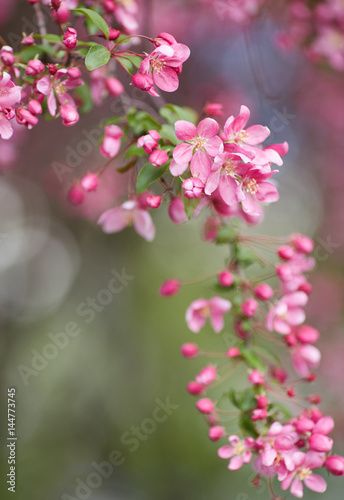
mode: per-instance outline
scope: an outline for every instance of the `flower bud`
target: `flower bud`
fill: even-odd
[[[206,398],[201,398],[203,399],[198,400],[196,404],[197,409],[202,413],[207,414],[209,414],[213,412],[215,408],[214,404],[210,399]]]
[[[209,434],[208,432],[209,438],[213,441],[217,441],[223,437],[225,433],[225,429],[223,427],[219,426],[214,426],[209,429]]]
[[[333,430],[334,426],[334,421],[332,417],[328,416],[324,417],[321,417],[317,422],[314,428],[314,433],[317,433],[325,435],[329,434]]]
[[[85,196],[85,192],[80,186],[76,186],[76,185],[71,187],[67,195],[68,199],[72,204],[77,205],[81,204],[84,200]]]
[[[70,12],[66,4],[62,1],[60,7],[55,11],[54,9],[53,14],[53,15],[55,19],[59,24],[63,24],[67,22],[69,20],[70,16]]]
[[[293,234],[291,241],[294,247],[297,251],[305,254],[309,254],[313,252],[314,248],[314,243],[312,239],[306,236],[299,234],[295,234],[294,236]]]
[[[223,114],[223,105],[219,103],[207,103],[203,110],[204,114],[208,115],[209,116],[222,116]]]
[[[32,35],[24,36],[21,42],[23,45],[30,46],[34,45],[35,41]]]
[[[161,204],[162,200],[162,196],[158,195],[154,196],[148,196],[146,200],[149,207],[155,209],[159,208]]]
[[[259,409],[263,409],[267,407],[268,403],[268,400],[266,396],[262,395],[261,395],[257,397],[257,406]]]
[[[314,423],[312,420],[305,417],[304,417],[297,420],[294,425],[295,425],[296,430],[300,435],[313,430],[315,424]]]
[[[293,387],[288,387],[286,390],[287,394],[290,398],[294,398],[296,394],[296,393]]]
[[[266,284],[267,283],[263,283],[259,285],[257,285],[254,289],[254,293],[256,298],[262,300],[268,300],[273,297],[274,293],[273,290],[270,285]]]
[[[113,77],[109,78],[107,78],[105,82],[108,93],[112,96],[117,97],[121,95],[124,91],[124,89],[123,85],[117,78]]]
[[[146,91],[148,91],[154,84],[153,78],[149,75],[141,74],[142,73],[138,73],[134,75],[133,74],[132,81],[133,85],[141,90]]]
[[[205,386],[202,384],[192,381],[187,384],[187,391],[192,395],[198,396],[199,395],[203,393],[205,389]]]
[[[213,366],[208,366],[203,368],[199,374],[195,377],[196,382],[203,384],[208,385],[214,381],[217,375],[217,371],[215,367]]]
[[[241,305],[241,307],[242,311],[245,316],[249,318],[253,317],[257,311],[258,305],[257,301],[251,298],[247,300]]]
[[[176,224],[180,224],[184,222],[188,221],[188,219],[186,215],[184,206],[183,201],[181,196],[177,196],[172,199],[172,200],[169,206],[168,211],[169,216],[172,221]]]
[[[299,285],[301,286],[298,287],[298,291],[301,291],[305,293],[309,296],[312,292],[313,287],[312,286],[310,283],[306,282],[303,283]]]
[[[228,270],[224,270],[217,275],[218,279],[219,282],[222,287],[229,287],[233,284],[234,280],[232,273]]]
[[[236,347],[230,347],[226,353],[226,357],[232,358],[240,356],[240,350]]]
[[[160,290],[160,294],[163,296],[172,296],[178,293],[181,285],[180,281],[175,279],[171,279],[166,281],[161,285]]]
[[[187,179],[182,183],[182,187],[184,190],[184,194],[186,198],[192,199],[201,197],[202,194],[204,189],[204,184],[202,180],[196,177],[191,177]]]
[[[64,35],[63,39],[63,43],[67,49],[71,50],[74,49],[77,44],[77,30],[73,28],[68,27],[67,30]]]
[[[325,436],[321,434],[312,434],[309,439],[309,445],[310,449],[319,452],[328,452],[332,449],[333,445],[333,440],[327,436]]]
[[[33,59],[28,62],[26,67],[25,72],[27,75],[37,75],[43,72],[45,68],[44,64],[39,60],[37,59]]]
[[[120,36],[121,32],[119,30],[112,28],[110,28],[109,31],[109,40],[115,40]]]
[[[199,351],[199,349],[197,345],[193,343],[186,343],[181,346],[181,351],[182,355],[186,358],[191,359],[197,356]]]
[[[308,325],[302,325],[297,328],[296,333],[297,340],[302,343],[308,344],[312,344],[318,341],[320,335],[319,331],[312,327]]]
[[[38,100],[33,99],[29,101],[28,106],[28,110],[34,115],[41,114],[42,112],[42,107]]]
[[[256,421],[263,420],[267,417],[267,410],[265,409],[254,409],[252,413],[252,418],[251,416],[252,421]]]
[[[315,404],[316,405],[321,403],[322,399],[319,395],[313,394],[311,395],[309,395],[307,399],[311,404]]]
[[[343,476],[344,474],[344,457],[336,455],[331,455],[333,456],[328,456],[325,461],[325,468],[331,473],[336,476]]]
[[[156,167],[159,167],[163,165],[168,161],[169,157],[166,151],[159,149],[155,149],[150,155],[149,160],[152,165]]]
[[[62,118],[62,122],[64,126],[72,126],[77,123],[79,119],[79,115],[76,108],[74,106],[68,105],[62,105],[60,108],[60,114]]]
[[[67,72],[68,76],[73,79],[76,79],[81,77],[82,75],[81,70],[77,67],[72,67],[67,70]]]
[[[276,380],[281,384],[285,384],[284,383],[287,379],[288,376],[286,371],[283,368],[276,366],[272,368],[271,373],[272,377]]]
[[[90,192],[88,191],[93,191],[97,189],[99,182],[98,176],[95,174],[89,173],[83,177],[81,181],[81,185],[85,191]]]
[[[293,258],[295,254],[295,253],[294,249],[289,245],[285,245],[283,246],[282,246],[277,249],[277,253],[280,258],[287,261]]]
[[[5,45],[1,48],[0,53],[1,59],[4,64],[8,66],[12,66],[14,64],[15,60],[12,47],[10,47]]]
[[[254,385],[261,385],[263,384],[265,380],[263,375],[257,370],[252,370],[248,378],[249,382]]]

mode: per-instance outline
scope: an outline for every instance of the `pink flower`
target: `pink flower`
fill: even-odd
[[[186,343],[182,345],[181,350],[182,355],[186,358],[191,359],[197,356],[199,352],[199,349],[197,345],[192,343]]]
[[[219,282],[222,287],[229,287],[233,284],[234,280],[232,273],[228,270],[224,270],[217,275],[218,279]]]
[[[99,217],[98,224],[102,224],[102,228],[105,233],[115,233],[120,231],[126,227],[126,226],[133,225],[136,232],[141,236],[148,241],[153,241],[155,234],[155,228],[150,215],[146,210],[141,209],[135,200],[130,200],[117,207],[113,208],[106,211]]]
[[[81,183],[82,186],[85,191],[93,191],[97,189],[99,183],[99,179],[97,175],[90,173],[89,173],[82,178]]]
[[[198,400],[196,404],[197,409],[202,413],[207,414],[213,413],[215,408],[215,406],[213,402],[208,398],[203,398],[199,400]]]
[[[110,159],[115,157],[119,152],[121,145],[121,138],[124,135],[121,129],[116,125],[110,125],[104,127],[105,134],[100,149],[101,154],[106,158]]]
[[[37,81],[36,88],[42,94],[47,96],[47,102],[48,110],[51,116],[55,116],[57,108],[57,100],[62,105],[68,105],[72,107],[77,107],[73,99],[68,93],[68,91],[85,84],[78,76],[76,77],[73,75],[79,75],[79,72],[76,73],[77,68],[73,68],[73,72],[71,72],[72,68],[68,70],[64,69],[57,70],[52,64],[52,72],[51,76],[45,76]],[[66,80],[62,80],[65,76]],[[69,75],[70,72],[72,76]]]
[[[35,76],[43,72],[45,68],[44,64],[39,60],[37,59],[33,59],[28,62],[26,67],[25,72],[27,75],[31,75]]]
[[[325,466],[328,471],[334,475],[339,476],[343,476],[344,474],[344,457],[336,455],[326,457]]]
[[[169,92],[177,90],[179,83],[178,76],[181,71],[182,65],[188,58],[190,54],[189,48],[185,45],[179,43],[175,43],[171,45],[165,44],[160,45],[147,57],[142,62],[140,67],[139,74],[148,75],[152,72],[152,77],[155,84],[162,90]]]
[[[295,465],[295,471],[289,473],[282,482],[281,485],[282,490],[287,490],[290,486],[290,493],[299,498],[303,498],[303,481],[310,490],[322,493],[326,491],[327,486],[325,480],[320,476],[313,473],[313,469],[321,467],[324,463],[325,459],[325,455],[311,451],[306,453],[296,452],[292,455],[292,459]]]
[[[111,96],[117,97],[123,93],[124,92],[124,88],[122,83],[116,78],[114,77],[110,77],[112,78],[107,78],[105,82],[106,86],[106,88]]]
[[[167,152],[161,149],[155,149],[150,155],[149,160],[152,165],[156,167],[159,167],[165,164],[169,159]]]
[[[21,87],[17,86],[12,82],[9,74],[3,71],[3,75],[0,81],[0,136],[4,139],[8,139],[12,138],[13,130],[9,120],[14,117],[14,112],[12,112],[13,106],[21,101]]]
[[[217,441],[223,437],[225,433],[225,431],[224,427],[218,426],[213,426],[211,427],[210,427],[208,435],[211,440],[213,441]]]
[[[252,458],[252,452],[250,451],[254,446],[254,439],[250,437],[245,438],[242,442],[239,437],[235,435],[232,435],[228,437],[230,445],[221,446],[218,451],[218,457],[225,459],[231,458],[228,467],[231,470],[237,470],[241,468],[245,462],[245,464],[250,462]]]
[[[256,370],[252,370],[248,378],[249,382],[254,385],[262,385],[264,382],[264,375],[262,375],[259,371],[255,369]]]
[[[320,362],[321,357],[321,353],[315,346],[308,344],[304,344],[296,346],[292,353],[292,360],[294,368],[297,373],[303,377],[307,377],[313,369],[317,368]]]
[[[245,316],[250,318],[250,317],[254,316],[258,308],[258,304],[257,301],[251,298],[243,302],[241,307],[242,311]]]
[[[77,109],[73,106],[68,105],[66,104],[67,105],[62,105],[60,108],[60,113],[62,120],[62,124],[65,126],[72,126],[76,124],[79,120],[79,115]]]
[[[253,168],[249,165],[245,165],[245,170],[241,172],[241,182],[240,189],[236,189],[236,198],[239,203],[240,201],[244,212],[250,215],[259,215],[260,211],[260,208],[257,202],[270,203],[278,201],[279,197],[279,194],[275,186],[268,182],[265,182],[278,171],[276,170],[269,172],[263,172],[259,169]]]
[[[275,331],[284,335],[291,333],[291,327],[299,325],[305,320],[305,314],[302,308],[308,301],[308,296],[303,292],[294,292],[283,297],[269,312],[266,319],[266,325],[269,331]]]
[[[77,30],[73,28],[68,27],[67,30],[64,35],[63,39],[63,43],[67,49],[68,48],[70,50],[74,49],[76,47],[77,43]]]
[[[216,296],[209,300],[207,300],[202,298],[192,302],[186,312],[186,321],[189,329],[197,334],[205,324],[209,317],[211,325],[216,333],[222,330],[224,324],[223,315],[229,311],[231,307],[231,303],[227,300],[226,300]]]
[[[195,381],[202,384],[207,385],[211,384],[215,379],[217,375],[217,371],[215,367],[213,366],[206,366],[208,367],[203,368],[199,374],[195,376]]]
[[[182,187],[184,190],[184,196],[190,199],[199,198],[200,198],[203,192],[204,188],[204,184],[201,179],[200,179],[196,177],[192,177],[187,179],[182,183]]]
[[[254,289],[254,293],[257,299],[264,300],[264,301],[268,300],[272,298],[274,294],[273,290],[270,285],[266,284],[267,283],[263,283],[259,285],[257,285]]]
[[[193,124],[184,120],[180,120],[175,123],[175,130],[178,139],[186,142],[176,146],[173,153],[173,158],[178,165],[185,165],[191,161],[190,169],[193,176],[198,177],[204,182],[207,180],[211,170],[213,158],[223,151],[223,145],[221,139],[217,136],[219,129],[218,123],[213,118],[206,118],[199,123],[197,127]]]
[[[161,138],[161,137],[158,131],[154,130],[149,130],[148,134],[139,138],[137,142],[137,147],[139,148],[143,147],[144,151],[148,154],[151,154],[158,144],[158,142]]]

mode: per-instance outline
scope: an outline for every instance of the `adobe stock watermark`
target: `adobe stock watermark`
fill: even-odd
[[[77,477],[75,480],[76,485],[75,490],[72,495],[65,493],[61,496],[61,500],[86,500],[90,498],[93,492],[101,486],[105,480],[109,478],[113,473],[115,468],[124,464],[126,459],[120,450],[116,449],[111,451],[106,461],[98,462],[95,461],[91,463],[92,470],[88,473],[86,477]],[[150,417],[143,419],[139,426],[133,426],[128,430],[123,432],[120,437],[120,441],[124,446],[128,447],[128,451],[131,453],[135,452],[140,446],[142,442],[146,441],[156,430],[159,424],[165,422],[172,413],[179,409],[180,405],[171,403],[168,396],[163,402],[159,397],[155,401],[156,405],[151,414]]]
[[[28,386],[31,377],[36,377],[48,366],[49,362],[55,359],[61,352],[67,348],[73,338],[77,337],[82,331],[80,321],[68,321],[65,325],[63,329],[55,333],[47,333],[48,341],[40,350],[32,349],[30,353],[31,359],[25,364],[21,364],[17,366],[17,370],[24,384]],[[115,296],[122,292],[135,277],[126,273],[125,268],[119,272],[113,268],[111,271],[111,277],[106,287],[99,290],[96,295],[92,297],[88,297],[76,307],[76,314],[83,319],[83,323],[87,325],[91,323],[96,318],[97,314],[102,312],[107,306],[113,302]]]

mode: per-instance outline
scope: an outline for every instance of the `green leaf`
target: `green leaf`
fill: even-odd
[[[55,55],[56,55],[56,51],[54,49],[51,45],[47,45],[41,44],[43,45],[38,45],[26,47],[19,53],[20,57],[24,63],[26,63],[31,60],[35,58],[38,54],[40,60],[44,54]]]
[[[241,409],[241,401],[240,397],[239,392],[232,388],[229,392],[229,397],[230,401],[236,408]]]
[[[89,86],[86,84],[83,85],[78,87],[77,86],[76,93],[81,100],[82,101],[81,112],[84,113],[88,113],[93,107],[93,101]]]
[[[94,70],[105,65],[110,59],[110,52],[105,46],[98,44],[94,44],[89,50],[86,56],[85,62],[86,68],[90,71]]]
[[[134,156],[143,156],[146,154],[143,148],[138,148],[136,143],[135,143],[130,146],[125,155],[124,158],[126,158]]]
[[[167,104],[160,109],[159,113],[169,124],[174,125],[177,120],[185,120],[195,124],[197,120],[198,116],[196,112],[192,109],[187,107],[182,107],[175,105],[171,104]]]
[[[131,74],[133,73],[134,67],[132,63],[128,58],[124,57],[120,57],[116,56],[116,60]]]
[[[281,364],[279,357],[271,350],[268,348],[264,346],[260,345],[252,345],[252,349],[259,355],[268,359],[277,364]]]
[[[197,198],[191,199],[189,199],[184,196],[183,197],[183,201],[185,212],[188,218],[189,219],[190,219],[194,211],[198,206],[200,202],[201,198],[195,199]]]
[[[178,140],[173,126],[172,125],[164,124],[163,124],[159,132],[162,138],[166,139],[174,145],[180,144],[179,143],[180,141]]]
[[[242,414],[240,417],[239,422],[239,426],[241,430],[245,436],[250,436],[254,438],[257,438],[259,434],[258,433],[252,421],[250,416],[246,414]]]
[[[253,389],[254,388],[250,387],[242,391],[236,391],[235,389],[231,389],[229,393],[229,398],[232,404],[243,412],[247,412],[254,409],[257,405],[257,401],[254,395]]]
[[[125,60],[126,59],[132,63],[132,65],[138,69],[139,69],[142,61],[142,58],[139,56],[131,55],[127,55],[129,56],[125,56]]]
[[[216,240],[216,244],[220,245],[222,244],[226,244],[234,242],[237,239],[238,235],[237,230],[231,226],[223,225],[219,230],[217,234]]]
[[[58,43],[62,42],[63,37],[55,34],[51,34],[50,33],[43,35],[39,34],[35,34],[34,37],[34,38],[38,38],[43,39],[51,43]]]
[[[160,167],[155,167],[150,163],[146,163],[139,172],[137,178],[136,189],[139,194],[147,190],[150,185],[164,174],[168,166],[168,163]]]
[[[283,405],[274,402],[271,406],[271,410],[275,410],[279,412],[288,420],[290,420],[292,416],[291,412],[285,407]]]
[[[244,358],[246,362],[251,368],[256,369],[263,373],[265,372],[265,366],[263,362],[261,360],[253,351],[248,348],[244,346],[240,348],[240,353],[243,358]]]
[[[88,17],[97,28],[105,35],[108,40],[109,37],[109,28],[106,22],[103,18],[103,17],[93,10],[85,8],[79,8],[77,9],[72,9],[72,12],[82,14]]]
[[[136,136],[140,136],[146,133],[150,130],[154,129],[155,130],[159,129],[160,125],[152,116],[145,111],[139,111],[135,108],[131,107],[127,114],[127,118],[128,124],[131,129]]]

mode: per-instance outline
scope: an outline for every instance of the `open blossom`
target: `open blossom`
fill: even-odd
[[[0,80],[0,135],[2,139],[10,139],[13,133],[13,130],[9,120],[14,117],[14,113],[12,108],[21,101],[21,87],[17,86],[13,83],[9,74],[5,72]]]
[[[221,140],[218,136],[219,126],[217,122],[211,118],[206,118],[199,123],[197,127],[193,124],[184,120],[180,120],[175,123],[175,129],[178,140],[186,141],[177,145],[173,153],[173,158],[178,165],[185,165],[191,161],[190,168],[192,175],[199,178],[205,183],[211,171],[212,163],[214,157],[223,151],[223,145]]]
[[[275,331],[283,335],[291,333],[291,327],[302,324],[305,319],[305,314],[302,307],[305,306],[308,300],[308,296],[303,292],[295,292],[284,296],[282,298],[269,312],[266,319],[266,325],[269,331]]]
[[[179,83],[178,76],[182,69],[182,65],[188,58],[190,54],[190,50],[186,45],[178,43],[173,43],[172,45],[164,44],[160,45],[148,56],[143,60],[140,66],[139,74],[148,76],[152,75],[153,82],[162,90],[169,92],[177,90]]]
[[[294,368],[297,373],[303,377],[307,377],[313,369],[317,368],[320,362],[321,356],[319,349],[312,345],[308,344],[302,344],[297,346],[293,349],[292,356],[292,360]]]
[[[122,130],[116,125],[109,125],[104,127],[105,135],[102,142],[100,146],[100,151],[102,155],[106,158],[110,159],[115,157],[119,152],[121,145],[121,138],[124,135]]]
[[[64,69],[55,70],[53,65],[51,77],[45,76],[37,81],[36,88],[42,94],[47,96],[47,102],[48,110],[51,116],[55,116],[57,109],[57,99],[60,105],[68,105],[76,108],[76,104],[73,98],[69,95],[68,91],[85,84],[80,78],[80,72],[75,72],[78,68],[70,68],[70,70]],[[63,81],[62,78],[66,78]],[[73,69],[74,71],[69,71]]]
[[[151,217],[147,210],[142,209],[137,201],[133,200],[129,200],[118,207],[113,208],[106,211],[99,217],[98,224],[102,224],[102,228],[105,233],[115,233],[121,231],[127,226],[133,225],[136,232],[141,236],[148,241],[153,241],[155,234],[155,228]]]
[[[216,333],[222,330],[224,323],[223,315],[229,311],[231,307],[231,303],[227,300],[226,300],[216,296],[209,300],[201,298],[191,303],[186,313],[186,321],[189,329],[197,334],[205,324],[207,319],[209,318],[212,327]]]
[[[228,438],[230,445],[221,446],[218,451],[218,457],[225,459],[230,459],[228,467],[231,470],[237,470],[241,468],[245,464],[249,463],[252,458],[252,451],[251,451],[254,446],[254,439],[250,437],[246,437],[242,442],[239,437],[235,435],[232,435]]]
[[[313,469],[321,467],[324,463],[325,459],[325,455],[321,453],[317,453],[312,451],[305,453],[297,451],[292,456],[292,458],[296,469],[288,474],[281,484],[282,490],[287,490],[290,486],[290,493],[299,498],[303,498],[303,481],[310,490],[322,493],[326,491],[327,486],[325,480],[320,476],[313,473]]]
[[[145,135],[140,137],[137,142],[137,147],[139,148],[143,147],[144,151],[148,154],[151,154],[158,144],[158,142],[161,138],[159,132],[153,129],[148,131],[148,134]]]

